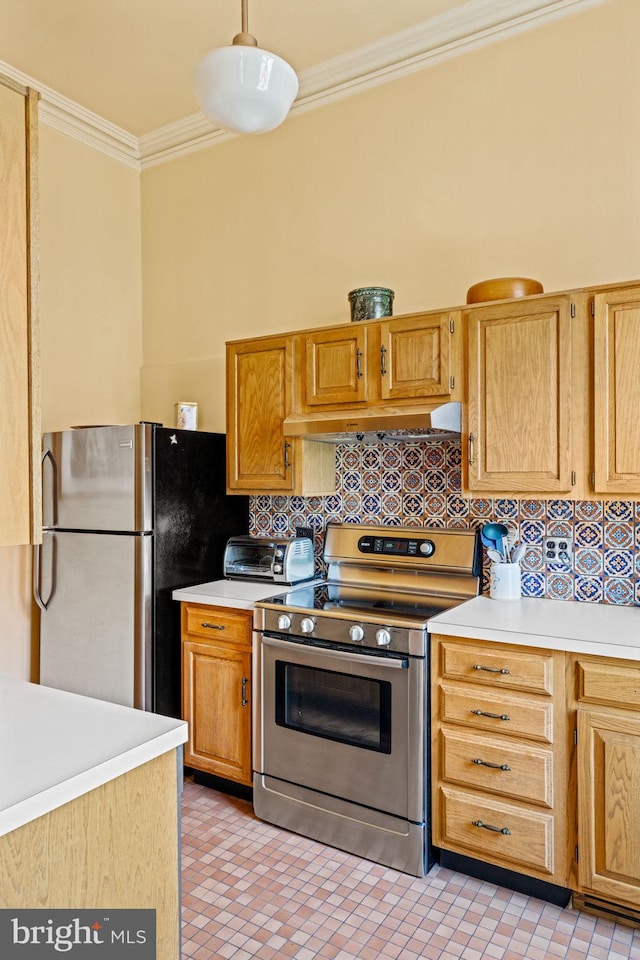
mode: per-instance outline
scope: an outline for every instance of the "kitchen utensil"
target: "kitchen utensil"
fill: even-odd
[[[489,547],[487,550],[487,554],[489,559],[495,562],[500,563],[504,562],[504,558],[496,549]]]
[[[513,549],[511,556],[511,563],[518,563],[524,554],[526,548],[525,544],[521,544]]]
[[[509,530],[504,524],[498,523],[490,523],[483,526],[481,533],[481,537],[485,543],[484,538],[493,542],[485,545],[492,546],[501,554],[501,561],[507,561],[506,539],[509,534]]]
[[[507,299],[543,293],[543,287],[541,283],[533,279],[518,277],[506,277],[502,278],[495,278],[479,282],[468,288],[466,300],[467,304],[496,300]]]

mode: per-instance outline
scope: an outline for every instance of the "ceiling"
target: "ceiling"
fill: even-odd
[[[40,92],[40,120],[138,170],[234,135],[213,126],[200,112],[190,83],[194,66],[208,50],[229,44],[241,26],[241,0],[0,0],[0,74]],[[261,47],[285,57],[299,74],[300,88],[292,113],[314,108],[481,45],[608,0],[249,0],[249,28]]]
[[[198,108],[190,85],[194,64],[210,49],[229,44],[241,25],[241,0],[0,0],[0,60],[137,137],[197,112]],[[461,4],[461,0],[249,0],[249,29],[256,37],[260,46],[286,58],[298,73],[444,13]]]

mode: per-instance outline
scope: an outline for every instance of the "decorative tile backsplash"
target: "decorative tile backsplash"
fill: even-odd
[[[257,495],[250,498],[251,533],[256,536],[278,535],[293,536],[296,526],[312,526],[315,532],[316,562],[319,574],[324,572],[321,557],[324,527],[328,521],[395,525],[474,528],[490,521],[499,521],[516,530],[518,540],[527,546],[521,562],[523,596],[632,605],[640,605],[640,503],[619,500],[603,501],[583,501],[500,498],[468,498],[461,493],[461,446],[457,439],[437,442],[405,442],[393,444],[359,445],[340,444],[336,449],[336,493],[325,497],[273,496]],[[572,568],[562,563],[545,564],[542,540],[546,537],[571,538],[573,542]],[[483,592],[488,592],[488,561],[484,559]]]

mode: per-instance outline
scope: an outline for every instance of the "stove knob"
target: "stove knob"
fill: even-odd
[[[364,630],[362,626],[358,625],[352,625],[349,630],[349,636],[353,642],[361,642],[364,637]]]
[[[420,553],[424,556],[429,557],[433,555],[435,551],[435,544],[431,540],[426,540],[421,543],[419,549]]]
[[[306,617],[301,620],[300,624],[300,628],[303,634],[309,634],[313,632],[315,624],[313,619]]]
[[[286,614],[282,614],[278,617],[277,624],[279,630],[288,630],[291,626],[291,618]]]
[[[376,642],[378,646],[386,646],[390,644],[391,640],[390,632],[386,629],[379,629],[376,633]]]

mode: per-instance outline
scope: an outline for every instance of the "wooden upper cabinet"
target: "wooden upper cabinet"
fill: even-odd
[[[464,444],[467,466],[467,486],[470,491],[522,492],[565,492],[571,490],[571,301],[566,294],[476,308],[464,313],[468,334],[468,410]]]
[[[292,491],[296,482],[290,441],[285,440],[282,428],[284,418],[290,410],[294,353],[294,341],[290,336],[232,343],[227,345],[227,488],[231,492]]]
[[[594,302],[594,490],[605,493],[638,493],[640,489],[640,286],[595,294]]]
[[[15,88],[10,82],[6,87],[0,77],[0,264],[0,404],[0,443],[2,450],[0,461],[0,545],[14,545],[41,542],[41,533],[39,360],[37,321],[37,178],[37,94]]]
[[[227,489],[229,493],[285,493],[307,495],[332,493],[335,489],[335,445],[284,436],[283,421],[292,409],[293,374],[298,346],[296,336],[281,336],[227,343]]]
[[[355,325],[347,328],[340,327],[335,330],[324,330],[309,334],[305,338],[306,374],[306,403],[310,407],[327,404],[347,404],[366,401],[367,397],[366,357],[367,337],[367,326]]]
[[[451,322],[448,312],[438,315],[384,321],[379,324],[380,336],[380,362],[381,396],[383,400],[391,400],[417,398],[447,397],[453,388],[450,379],[450,354]]]
[[[310,413],[322,407],[337,409],[353,405],[368,406],[392,402],[436,398],[451,399],[453,384],[451,378],[452,352],[451,344],[453,323],[448,312],[437,314],[420,314],[358,323],[307,333],[304,340],[306,382],[302,400],[303,409]]]

